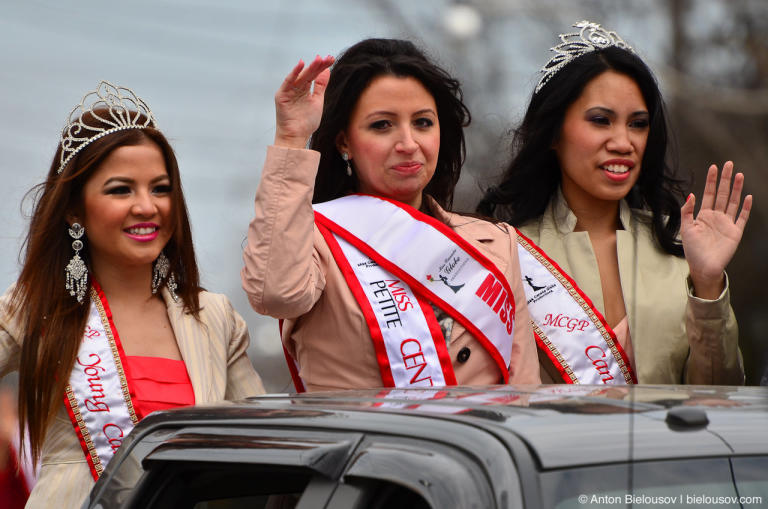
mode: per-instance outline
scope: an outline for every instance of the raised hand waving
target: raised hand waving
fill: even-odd
[[[707,299],[716,299],[722,291],[724,284],[724,269],[732,258],[739,244],[752,207],[752,195],[747,195],[741,204],[744,177],[742,173],[737,173],[733,179],[733,188],[731,182],[733,171],[733,163],[729,161],[724,164],[718,185],[718,169],[716,165],[710,166],[707,177],[700,210],[694,219],[695,196],[691,195],[681,209],[681,237],[696,296]]]
[[[330,76],[329,67],[334,63],[334,57],[330,56],[323,57],[317,56],[306,68],[304,62],[300,60],[283,82],[275,95],[276,119],[275,145],[294,148],[305,148],[310,136],[318,128],[322,113],[325,89]]]

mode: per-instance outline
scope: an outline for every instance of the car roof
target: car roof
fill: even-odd
[[[140,424],[141,429],[156,427],[170,421],[191,425],[205,421],[206,425],[269,426],[349,430],[406,435],[430,422],[452,423],[482,429],[506,441],[523,441],[542,470],[584,465],[680,458],[768,454],[765,432],[768,427],[768,387],[690,386],[611,386],[553,385],[549,386],[513,386],[457,387],[434,389],[378,389],[267,395],[233,403],[226,402],[213,406],[201,406],[155,413]]]

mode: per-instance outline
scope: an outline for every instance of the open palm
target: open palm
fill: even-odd
[[[724,164],[718,185],[718,168],[713,164],[709,169],[699,212],[694,219],[695,197],[691,194],[681,210],[681,236],[686,259],[688,263],[696,295],[707,298],[716,297],[722,289],[723,273],[738,247],[752,207],[752,195],[745,197],[739,214],[744,178],[743,173],[737,173],[733,179],[733,188],[731,182],[733,171],[733,163],[729,161]]]
[[[305,148],[307,141],[319,125],[322,113],[325,89],[329,79],[330,73],[329,68],[335,59],[331,56],[323,58],[318,56],[305,68],[304,62],[300,61],[286,77],[275,95],[276,117],[276,124],[275,145],[297,148]]]

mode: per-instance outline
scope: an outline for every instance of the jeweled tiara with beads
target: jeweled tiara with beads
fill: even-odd
[[[130,89],[114,85],[106,81],[101,81],[96,90],[89,92],[83,96],[82,100],[70,113],[62,133],[60,163],[57,173],[61,174],[68,162],[80,151],[90,143],[109,134],[120,130],[131,129],[142,129],[148,127],[157,128],[157,123],[148,105]],[[93,125],[93,120],[99,121],[100,125]],[[100,110],[98,115],[95,110]]]
[[[534,95],[560,70],[578,57],[596,50],[612,47],[618,47],[634,53],[633,49],[614,31],[607,31],[597,23],[584,20],[572,25],[581,31],[574,33],[560,34],[559,37],[562,42],[551,49],[555,54],[541,70],[542,76],[534,91]]]

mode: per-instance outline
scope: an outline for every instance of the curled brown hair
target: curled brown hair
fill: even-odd
[[[199,293],[202,289],[192,242],[190,224],[181,184],[177,161],[173,150],[163,134],[154,127],[120,130],[91,141],[76,154],[58,175],[62,146],[57,147],[46,181],[29,191],[35,200],[30,224],[22,250],[22,269],[11,297],[11,312],[20,318],[23,332],[19,373],[19,423],[22,436],[28,431],[31,457],[35,463],[41,452],[45,434],[63,397],[82,337],[90,305],[89,292],[81,305],[65,290],[65,268],[72,253],[66,217],[82,211],[82,191],[85,184],[106,158],[118,147],[154,143],[162,151],[171,186],[171,221],[174,232],[164,248],[178,283],[177,295],[182,299],[187,312],[198,318],[200,312]],[[98,108],[95,115],[87,114],[82,118],[91,125],[100,125],[99,116],[107,116]],[[81,256],[90,270],[90,259],[86,232]]]

